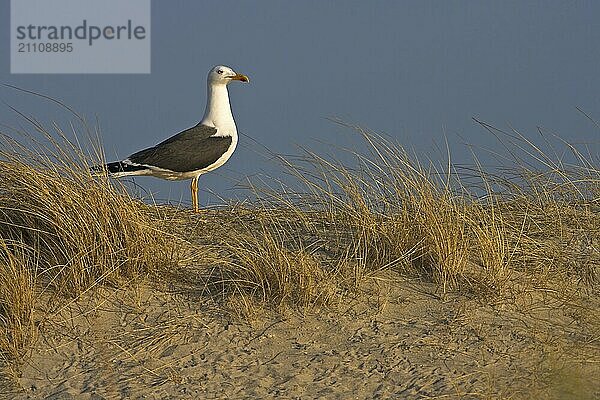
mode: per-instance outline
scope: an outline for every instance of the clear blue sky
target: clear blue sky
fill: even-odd
[[[1,0],[0,9],[3,25],[0,31],[0,82],[34,90],[62,100],[93,121],[98,118],[108,159],[117,159],[148,146],[198,122],[204,110],[206,73],[214,64],[226,64],[251,77],[251,85],[230,85],[230,94],[239,131],[282,153],[295,153],[297,145],[331,151],[319,141],[344,145],[346,135],[325,118],[334,116],[392,136],[425,157],[447,136],[457,162],[468,162],[468,152],[460,143],[498,148],[495,139],[471,121],[474,115],[501,128],[511,126],[535,137],[537,126],[543,126],[574,142],[600,142],[600,132],[574,108],[578,106],[600,120],[600,2],[594,1],[260,1],[152,1],[152,73],[148,75],[11,75],[9,71],[9,0]],[[236,180],[261,172],[277,173],[277,166],[264,162],[249,139],[242,136],[239,148],[226,166],[200,179],[201,187],[229,198]],[[64,124],[66,116],[53,105],[0,87],[0,99],[46,121],[56,120]],[[189,201],[188,183],[171,183],[149,178],[136,178],[136,183],[164,199]],[[0,103],[0,122],[11,125],[17,122],[14,114]],[[207,194],[204,190],[200,203],[207,204]]]

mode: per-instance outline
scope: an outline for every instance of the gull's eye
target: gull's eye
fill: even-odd
[[[218,70],[217,72],[218,74],[222,74],[223,72],[223,70]]]

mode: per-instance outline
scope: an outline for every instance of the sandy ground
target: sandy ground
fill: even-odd
[[[600,296],[595,292],[570,296],[555,291],[533,290],[495,303],[465,296],[442,294],[434,284],[403,280],[392,276],[380,276],[364,282],[361,291],[345,295],[335,307],[323,310],[289,311],[259,310],[249,314],[244,303],[203,295],[191,265],[185,280],[158,287],[146,282],[125,288],[98,287],[77,301],[47,298],[37,342],[15,373],[6,373],[0,389],[0,397],[10,399],[214,399],[276,398],[291,399],[386,399],[390,398],[409,399],[600,399]],[[209,235],[221,234],[216,229],[202,229]],[[224,231],[232,227],[220,223]]]
[[[143,285],[133,289],[105,289],[75,303],[62,305],[53,319],[42,325],[37,345],[22,366],[20,376],[4,387],[4,397],[19,399],[194,399],[287,398],[292,399],[337,398],[341,399],[398,398],[416,399],[427,398],[600,398],[599,371],[598,332],[589,332],[578,315],[568,315],[567,308],[551,309],[541,303],[529,305],[527,313],[484,305],[465,298],[436,295],[434,286],[406,282],[390,285],[380,282],[366,292],[341,302],[337,309],[307,313],[267,313],[256,316],[253,323],[243,322],[192,296],[165,293]]]

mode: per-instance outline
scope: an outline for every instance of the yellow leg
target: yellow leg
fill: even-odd
[[[198,177],[196,177],[192,179],[191,184],[191,191],[192,203],[193,209],[195,213],[199,213],[199,205],[197,193],[198,191]]]

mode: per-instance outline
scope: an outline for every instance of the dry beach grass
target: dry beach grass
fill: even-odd
[[[274,182],[252,186],[257,199],[250,204],[232,204],[206,212],[200,218],[183,209],[147,205],[131,197],[119,183],[89,174],[89,167],[102,159],[86,153],[56,126],[49,130],[29,117],[33,131],[15,140],[6,135],[0,150],[0,349],[4,370],[4,391],[9,398],[221,398],[225,397],[358,398],[598,398],[599,347],[600,177],[597,161],[565,143],[573,163],[550,157],[517,131],[502,132],[480,121],[481,126],[509,143],[514,158],[511,167],[491,172],[476,164],[461,170],[451,164],[439,168],[410,156],[402,147],[375,133],[353,127],[366,143],[367,152],[351,152],[352,165],[306,151],[299,160],[280,159],[294,184]]]

